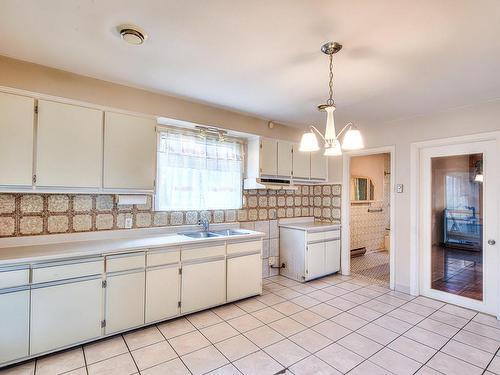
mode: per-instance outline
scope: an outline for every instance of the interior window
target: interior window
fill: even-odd
[[[221,140],[209,137],[203,138],[198,134],[190,134],[173,131],[161,131],[159,134],[157,192],[156,201],[157,209],[166,211],[181,210],[236,209],[242,207],[242,176],[243,170],[242,143],[231,140]]]

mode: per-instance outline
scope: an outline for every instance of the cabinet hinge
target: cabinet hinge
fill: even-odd
[[[105,328],[106,326],[106,320],[102,320],[101,323],[101,328]]]
[[[104,280],[102,282],[102,288],[106,288],[107,286],[107,282],[108,281]]]
[[[181,301],[178,301],[178,308],[182,307],[181,306]]]
[[[182,275],[182,268],[179,268],[179,275]]]
[[[308,270],[305,271],[306,275],[308,274]]]
[[[260,142],[260,149],[264,148],[263,147],[262,142]]]
[[[37,114],[38,114],[38,105],[35,105],[34,109],[34,113]]]
[[[35,184],[37,180],[37,177],[35,173],[32,177],[32,181],[34,185]]]

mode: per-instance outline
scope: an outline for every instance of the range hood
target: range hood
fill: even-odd
[[[298,190],[298,187],[293,185],[291,181],[287,180],[272,178],[248,178],[244,180],[244,184],[243,186],[245,190],[254,189],[285,190]]]

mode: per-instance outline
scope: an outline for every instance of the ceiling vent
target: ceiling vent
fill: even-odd
[[[128,43],[134,45],[142,45],[147,38],[147,34],[137,26],[129,25],[119,25],[117,29],[122,39]]]

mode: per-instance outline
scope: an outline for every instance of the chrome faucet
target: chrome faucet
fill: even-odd
[[[198,224],[203,226],[203,230],[204,232],[208,232],[209,230],[209,226],[210,224],[208,219],[209,218],[203,217],[199,219]]]

